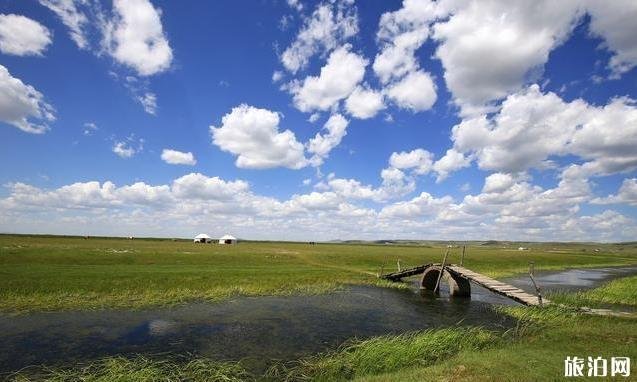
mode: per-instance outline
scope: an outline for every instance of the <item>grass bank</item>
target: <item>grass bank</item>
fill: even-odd
[[[600,356],[607,359],[619,356],[637,359],[637,319],[595,316],[573,313],[573,310],[553,306],[542,308],[518,307],[501,307],[500,312],[518,318],[519,322],[513,341],[503,341],[497,346],[490,347],[481,351],[463,350],[454,356],[430,366],[407,367],[394,372],[362,376],[354,380],[360,382],[409,381],[546,381],[569,380],[564,377],[564,361],[567,356],[577,356],[584,359],[588,356]],[[564,300],[576,306],[588,304],[607,290],[616,291],[614,299],[623,303],[631,300],[636,290],[624,287],[634,283],[635,278],[617,279],[605,286],[583,293],[561,294]],[[636,372],[633,364],[631,376]],[[620,376],[618,380],[630,380]]]
[[[591,290],[574,293],[552,293],[549,297],[553,302],[574,306],[580,306],[597,307],[606,306],[610,304],[616,304],[627,305],[637,307],[637,276],[633,276],[614,280],[600,287]]]
[[[399,370],[408,367],[431,365],[438,361],[448,358],[462,351],[478,351],[501,342],[501,335],[479,328],[448,328],[436,330],[430,330],[393,336],[384,336],[345,344],[335,351],[307,358],[286,366],[282,365],[271,368],[267,374],[270,379],[282,381],[332,381],[349,380],[361,376],[372,375]]]
[[[378,284],[377,274],[384,263],[386,271],[395,271],[398,259],[403,268],[429,262],[440,262],[447,243],[432,243],[425,245],[306,244],[302,243],[244,242],[235,246],[205,245],[182,241],[158,240],[140,240],[38,236],[0,235],[0,311],[15,313],[72,309],[135,308],[176,304],[196,300],[215,301],[237,295],[275,295],[324,293],[348,284]],[[503,277],[527,271],[529,261],[535,261],[537,270],[553,270],[571,267],[595,267],[637,264],[637,244],[624,245],[572,244],[523,244],[530,250],[518,251],[516,243],[485,245],[474,243],[467,248],[466,266],[494,277]],[[458,263],[460,248],[454,248],[449,260]]]
[[[153,360],[141,357],[131,359],[110,358],[72,369],[33,369],[12,377],[12,381],[98,381],[102,382],[121,381],[249,381],[253,380],[272,381],[330,381],[353,380],[360,382],[399,381],[554,381],[564,379],[564,359],[568,356],[601,356],[608,359],[615,356],[637,358],[637,319],[594,316],[574,313],[572,309],[551,306],[542,308],[518,307],[499,307],[499,312],[518,319],[518,325],[504,334],[473,327],[459,327],[431,330],[392,336],[385,336],[349,342],[332,351],[285,364],[274,365],[264,376],[251,375],[238,363],[221,363],[203,359],[178,362]],[[634,277],[617,280],[590,292],[590,296],[619,284],[632,285]],[[635,291],[621,287],[616,295],[623,302]],[[584,301],[583,294],[573,293],[570,299],[581,305]],[[633,364],[632,375],[636,372]]]

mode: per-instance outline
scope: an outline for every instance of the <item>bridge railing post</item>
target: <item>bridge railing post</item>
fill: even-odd
[[[530,262],[529,263],[529,275],[532,282],[535,288],[537,295],[538,299],[538,303],[540,307],[543,305],[541,290],[534,277],[534,262],[532,261]]]
[[[439,273],[437,281],[433,292],[436,293],[438,293],[439,289],[439,285],[443,274],[444,272],[445,265],[449,252],[449,248],[447,248],[443,258],[441,269]]]

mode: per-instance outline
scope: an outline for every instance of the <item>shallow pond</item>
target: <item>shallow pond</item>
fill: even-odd
[[[472,298],[448,299],[443,289],[441,297],[420,293],[417,288],[405,290],[360,286],[351,286],[337,292],[314,296],[268,297],[241,297],[214,304],[200,303],[160,309],[133,311],[97,311],[41,313],[17,316],[0,315],[0,373],[14,371],[29,365],[64,365],[106,356],[140,354],[150,355],[163,354],[185,355],[189,353],[221,360],[243,360],[253,371],[261,371],[274,360],[292,360],[337,346],[346,340],[461,324],[505,329],[514,325],[514,321],[491,310],[493,304],[516,304],[510,300],[472,284]],[[547,290],[594,287],[603,281],[637,272],[637,267],[538,273],[537,280]],[[527,275],[505,280],[526,290],[533,290]]]

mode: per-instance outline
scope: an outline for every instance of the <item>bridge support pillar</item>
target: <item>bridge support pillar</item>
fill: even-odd
[[[470,283],[467,279],[449,272],[445,269],[443,273],[442,280],[446,280],[449,286],[450,295],[456,297],[469,297],[471,294],[471,290]],[[441,269],[441,266],[432,266],[427,268],[423,274],[421,281],[421,289],[432,291],[434,291]]]

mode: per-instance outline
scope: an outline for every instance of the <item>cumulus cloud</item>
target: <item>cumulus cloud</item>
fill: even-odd
[[[618,77],[622,74],[637,66],[637,42],[635,38],[637,34],[637,25],[634,21],[637,16],[637,3],[633,1],[629,0],[606,2],[601,2],[592,0],[586,2],[588,11],[591,15],[590,28],[592,33],[603,38],[608,49],[614,53],[610,60],[609,65],[614,77]]]
[[[36,21],[20,15],[10,14],[0,14],[0,51],[5,54],[21,56],[26,56],[33,55],[40,56],[51,42],[51,34],[48,29]]]
[[[399,10],[384,13],[380,19],[377,37],[382,51],[376,55],[373,65],[374,72],[384,84],[401,78],[405,75],[418,70],[419,65],[415,56],[415,52],[427,39],[429,35],[429,25],[434,19],[445,15],[444,8],[435,2],[427,0],[404,0],[402,6]]]
[[[44,101],[44,96],[32,86],[23,83],[20,79],[13,77],[5,67],[0,64],[0,121],[16,127],[25,132],[35,134],[41,134],[45,132],[49,129],[47,122],[55,120],[54,111],[53,107]]]
[[[347,200],[372,199],[380,191],[353,179],[339,179],[332,175],[328,176],[329,190],[293,195],[285,200],[255,194],[244,180],[226,180],[197,173],[188,174],[167,184],[151,185],[141,182],[120,186],[109,181],[76,183],[53,189],[44,189],[21,183],[9,183],[7,196],[0,199],[0,229],[8,229],[9,221],[13,231],[30,232],[36,227],[41,231],[70,234],[173,235],[187,237],[202,230],[220,234],[231,229],[245,237],[270,239],[327,240],[338,238],[359,238],[375,239],[379,237],[465,239],[481,240],[485,237],[508,240],[630,240],[637,234],[637,222],[611,209],[592,215],[579,215],[579,205],[591,199],[583,169],[575,164],[562,171],[558,185],[550,190],[530,184],[526,178],[513,177],[508,174],[493,175],[487,179],[481,193],[467,196],[458,203],[449,196],[437,196],[425,191],[412,198],[383,205],[377,208],[361,207]],[[383,179],[390,182],[405,178],[399,169],[383,173]]]
[[[311,57],[318,53],[329,52],[345,42],[349,38],[358,33],[358,21],[356,10],[346,1],[335,1],[337,2],[319,4],[315,10],[310,16],[303,19],[303,26],[293,42],[281,55],[281,62],[288,71],[295,73],[307,65]],[[301,6],[300,2],[295,2],[295,6]]]
[[[321,165],[332,149],[339,145],[342,139],[347,133],[346,129],[349,123],[341,114],[332,114],[323,127],[324,130],[326,130],[326,134],[317,133],[314,138],[310,139],[307,145],[308,152],[314,155],[309,159],[313,166],[317,166]]]
[[[272,111],[243,104],[232,109],[230,113],[223,116],[220,128],[211,125],[210,129],[214,144],[224,151],[237,155],[236,163],[237,167],[258,169],[278,167],[285,167],[293,169],[297,169],[307,166],[307,161],[304,156],[304,145],[297,141],[293,132],[289,130],[279,132],[280,115]]]
[[[550,92],[543,94],[536,84],[518,93],[510,95],[503,103],[499,112],[491,117],[485,115],[464,120],[453,128],[452,135],[455,151],[475,155],[480,169],[514,173],[534,168],[542,169],[555,166],[551,160],[553,156],[574,155],[590,162],[585,166],[591,174],[607,174],[629,171],[637,167],[637,155],[633,149],[637,144],[637,109],[633,100],[626,98],[618,98],[611,100],[606,106],[593,106],[580,99],[569,102],[563,101],[559,96]]]
[[[382,180],[380,186],[376,187],[369,185],[365,185],[355,179],[350,179],[338,178],[333,174],[329,175],[326,183],[320,183],[316,186],[329,190],[346,199],[366,199],[378,202],[384,202],[388,200],[397,199],[414,191],[416,186],[413,178],[406,175],[402,170],[393,167],[389,167],[382,170],[380,176]]]
[[[310,112],[316,110],[327,110],[333,107],[341,100],[349,96],[356,88],[363,78],[368,61],[355,53],[351,52],[351,45],[347,44],[331,52],[329,57],[325,66],[322,67],[319,76],[308,76],[300,83],[292,83],[289,90],[293,95],[294,103],[297,108],[304,112]]]
[[[627,204],[637,206],[637,178],[631,178],[629,179],[624,179],[622,184],[617,193],[617,194],[608,196],[603,198],[595,198],[591,203],[598,204]]]
[[[433,37],[440,43],[435,54],[441,61],[445,71],[444,78],[456,101],[467,112],[472,113],[491,102],[519,89],[535,68],[540,68],[547,62],[550,52],[567,38],[582,12],[579,3],[570,1],[542,1],[512,2],[504,0],[449,2],[451,15],[447,20],[436,23],[433,27]]]
[[[104,37],[103,46],[116,61],[132,68],[141,76],[147,76],[163,72],[169,68],[173,57],[172,50],[164,33],[161,21],[161,11],[153,6],[148,0],[115,0],[113,4],[115,15],[113,19],[105,23],[103,33]]]
[[[162,160],[169,164],[190,165],[194,165],[197,163],[192,152],[183,152],[175,150],[169,149],[163,149],[161,156]]]
[[[88,18],[82,8],[87,4],[82,0],[39,0],[40,4],[48,8],[55,13],[69,30],[70,37],[80,49],[85,49],[89,47],[89,43],[86,34],[86,27],[88,23]]]
[[[440,198],[436,198],[426,192],[422,192],[420,195],[408,201],[394,203],[383,208],[380,212],[379,216],[382,218],[414,218],[421,219],[430,216],[434,216],[440,213],[440,211],[450,205],[453,200],[451,197],[447,196]]]
[[[192,173],[174,180],[171,187],[172,194],[176,197],[182,199],[209,200],[229,200],[238,195],[248,192],[249,186],[247,182],[240,180],[230,181],[226,181],[218,177],[209,177],[199,173]]]
[[[401,80],[388,87],[386,93],[389,98],[400,107],[404,109],[408,109],[414,112],[422,111],[430,109],[437,100],[436,87],[429,74],[423,71],[416,71],[407,75]]]
[[[436,181],[436,182],[440,182],[447,178],[451,172],[453,172],[470,165],[470,158],[465,156],[463,153],[459,152],[454,149],[448,149],[445,155],[435,162],[432,166],[434,170],[438,175]]]
[[[360,119],[368,119],[373,117],[381,110],[385,108],[383,100],[383,96],[380,92],[360,86],[358,86],[348,97],[345,102],[345,107],[348,113],[354,117]]]
[[[137,154],[143,150],[144,139],[135,139],[133,135],[132,135],[123,140],[119,141],[115,141],[112,148],[113,153],[124,159],[130,158]]]
[[[392,153],[389,160],[390,166],[399,169],[413,169],[416,174],[421,175],[429,173],[432,169],[433,165],[433,154],[426,150],[418,148],[420,149],[415,149],[409,152],[396,152]]]

